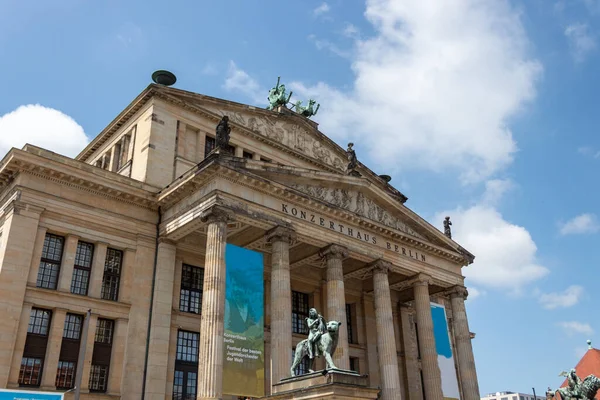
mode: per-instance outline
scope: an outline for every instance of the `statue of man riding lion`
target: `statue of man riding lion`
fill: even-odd
[[[592,374],[582,380],[576,373],[576,369],[572,369],[567,373],[565,370],[558,375],[563,376],[567,378],[568,386],[563,388],[560,388],[554,391],[549,388],[546,394],[547,399],[566,400],[578,399],[581,400],[593,400],[595,397],[597,392],[600,388],[600,379]],[[560,398],[556,396],[560,394]]]
[[[290,371],[292,377],[295,376],[295,370],[305,357],[309,357],[309,372],[314,372],[314,363],[316,358],[322,355],[325,357],[326,365],[326,369],[336,369],[332,357],[336,349],[338,342],[338,333],[341,322],[335,321],[326,322],[324,318],[319,314],[315,308],[309,309],[309,317],[306,318],[306,322],[309,332],[308,338],[300,342],[296,347],[294,358]]]

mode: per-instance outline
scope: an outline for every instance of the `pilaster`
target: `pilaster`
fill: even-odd
[[[53,310],[51,318],[51,324],[48,337],[46,352],[42,374],[41,387],[42,390],[54,390],[59,359],[62,342],[64,327],[66,316],[66,310],[58,308]]]
[[[82,393],[89,393],[89,381],[91,370],[92,359],[93,355],[95,340],[98,318],[98,314],[93,313],[90,315],[87,336],[80,339],[85,342],[86,353],[85,354],[85,360],[82,374],[81,389]],[[112,375],[112,371],[109,371],[109,377],[111,373]]]
[[[9,377],[8,381],[10,385],[17,385],[19,376],[21,362],[25,346],[27,335],[28,326],[32,308],[32,304],[28,303],[24,303],[22,310],[17,333],[15,343]]]
[[[59,274],[58,285],[58,291],[70,292],[71,283],[73,275],[74,264],[79,237],[74,235],[67,235],[65,239],[65,244],[64,244],[62,260]]]
[[[106,258],[108,245],[107,243],[97,242],[95,245],[94,251],[91,271],[90,276],[90,281],[88,295],[94,298],[100,298]]]

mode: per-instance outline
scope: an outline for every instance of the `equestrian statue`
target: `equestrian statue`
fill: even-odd
[[[549,387],[547,394],[547,397],[553,397],[557,400],[572,400],[576,399],[585,400],[593,400],[597,392],[600,388],[600,379],[592,374],[582,380],[576,373],[576,369],[572,369],[568,372],[564,371],[559,374],[559,376],[563,376],[567,378],[568,383],[567,387],[557,389],[553,392]]]

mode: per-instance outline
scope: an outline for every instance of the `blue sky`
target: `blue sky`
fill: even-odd
[[[585,340],[597,338],[598,283],[600,256],[598,252],[600,190],[597,184],[600,155],[598,124],[600,0],[533,0],[525,2],[494,0],[377,0],[346,2],[341,0],[288,2],[270,0],[205,2],[103,1],[58,0],[50,2],[28,1],[0,1],[0,74],[4,79],[0,101],[0,151],[29,142],[73,156],[149,83],[152,71],[167,68],[178,76],[176,87],[226,99],[263,106],[266,93],[279,75],[301,100],[314,96],[322,105],[315,119],[323,132],[343,146],[352,139],[360,160],[377,172],[393,175],[392,183],[409,197],[407,205],[440,228],[444,215],[452,216],[455,238],[478,257],[465,271],[471,294],[468,306],[481,393],[509,390],[530,392],[534,385],[538,394],[561,383],[558,372],[574,366],[586,347]]]

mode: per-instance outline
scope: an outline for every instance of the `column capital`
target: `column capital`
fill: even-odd
[[[456,298],[458,297],[464,299],[462,300],[466,300],[468,296],[468,292],[467,288],[461,285],[457,285],[452,287],[448,290],[446,292],[450,297],[451,299]]]
[[[294,230],[290,228],[282,226],[277,226],[269,230],[265,235],[267,242],[271,243],[275,241],[286,241],[289,243],[296,240],[296,234]]]
[[[206,210],[202,212],[200,218],[202,222],[207,223],[219,222],[226,223],[231,221],[234,219],[233,212],[230,210],[221,206],[215,205]]]
[[[426,274],[420,273],[412,279],[413,283],[413,286],[430,286],[433,282],[433,281],[432,277]]]
[[[392,264],[382,259],[379,259],[369,264],[369,267],[373,269],[373,274],[380,273],[384,274],[388,274],[389,269],[391,269]]]
[[[332,244],[324,248],[319,251],[320,258],[326,258],[327,260],[332,259],[343,259],[348,257],[348,249],[342,246],[334,244]]]

